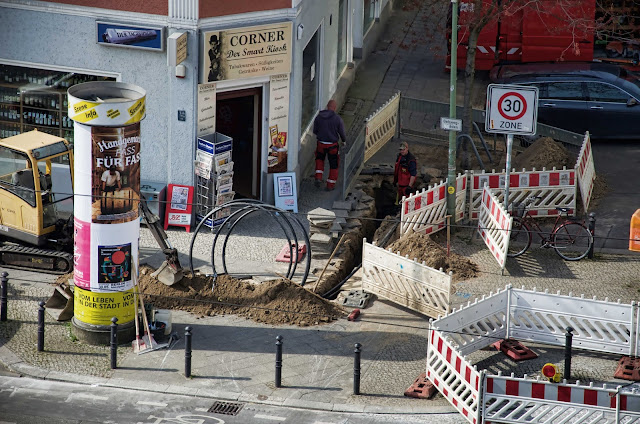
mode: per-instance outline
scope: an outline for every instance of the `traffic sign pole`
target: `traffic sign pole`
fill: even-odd
[[[452,6],[452,28],[451,35],[450,58],[451,67],[450,74],[450,119],[456,119],[456,108],[457,62],[457,56],[458,40],[457,36],[458,26],[458,0],[451,0]],[[456,200],[456,183],[455,179],[456,169],[456,142],[457,134],[453,131],[449,131],[448,172],[447,195],[447,214],[455,217]]]
[[[490,133],[499,133],[507,135],[507,144],[504,198],[504,205],[509,211],[509,193],[513,134],[532,135],[536,133],[538,94],[538,87],[511,85],[490,84],[487,91],[487,102],[485,130]]]
[[[513,141],[513,134],[507,134],[507,150],[506,163],[505,184],[504,201],[504,205],[507,211],[509,211],[509,205],[508,201],[509,197],[510,177],[511,164],[511,160]]]

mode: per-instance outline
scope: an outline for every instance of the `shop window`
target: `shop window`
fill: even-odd
[[[103,77],[99,76],[6,65],[0,65],[0,138],[5,138],[35,129],[73,141],[73,122],[67,115],[67,89],[75,84],[91,81],[115,81],[115,78]]]
[[[348,32],[347,28],[348,6],[348,0],[339,0],[338,30],[337,62],[337,75],[341,74],[345,67],[347,62],[347,50]]]
[[[375,19],[375,0],[364,0],[364,10],[363,31],[364,35],[372,25]]]
[[[318,98],[318,89],[319,71],[318,60],[319,56],[318,47],[318,32],[317,30],[311,39],[304,49],[303,53],[302,90],[302,111],[301,128],[303,132],[310,123],[317,110]]]

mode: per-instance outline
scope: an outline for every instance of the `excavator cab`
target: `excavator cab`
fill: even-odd
[[[40,247],[44,249],[31,249],[28,255],[22,246],[3,246],[0,250],[0,265],[5,266],[25,267],[63,274],[70,271],[73,265],[73,255],[61,251],[71,252],[73,247],[72,229],[73,203],[73,154],[70,144],[65,139],[34,130],[26,133],[0,140],[0,239]],[[46,252],[45,247],[52,247],[60,253]]]

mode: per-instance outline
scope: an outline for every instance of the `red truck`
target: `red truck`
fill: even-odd
[[[624,4],[630,0],[604,0],[596,7],[596,0],[541,0],[522,7],[523,2],[517,1],[513,2],[493,18],[481,31],[478,38],[476,54],[476,70],[488,70],[496,64],[514,62],[591,61],[600,56],[612,58],[616,57],[625,62],[637,62],[640,57],[640,48],[629,34],[635,32],[631,22],[624,22],[632,11]],[[470,1],[462,1],[459,5],[457,64],[459,69],[465,69],[469,38],[469,25],[472,21],[474,4]],[[497,0],[482,0],[486,7]],[[609,42],[601,35],[609,34]],[[615,38],[617,30],[620,36]],[[596,38],[596,32],[602,34]],[[638,5],[633,9],[640,9]]]

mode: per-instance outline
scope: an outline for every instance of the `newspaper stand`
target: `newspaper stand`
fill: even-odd
[[[195,214],[197,222],[202,221],[207,214],[217,206],[232,200],[235,194],[232,188],[233,181],[232,138],[218,132],[198,137],[195,164]],[[230,214],[229,208],[225,208],[206,220],[204,224],[211,229],[223,223]]]
[[[169,225],[183,227],[189,232],[191,228],[191,221],[193,205],[193,199],[194,187],[190,186],[173,184],[168,184],[168,193],[164,223],[164,229],[166,230]]]

